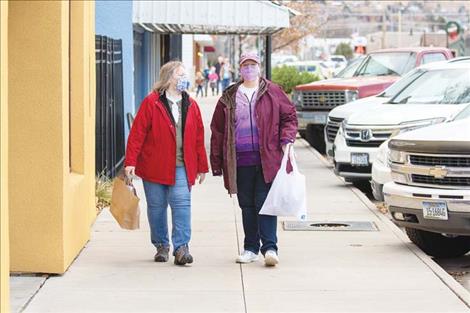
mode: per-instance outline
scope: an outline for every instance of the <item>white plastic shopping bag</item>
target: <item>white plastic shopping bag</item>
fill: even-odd
[[[286,148],[282,161],[281,166],[273,182],[267,197],[259,214],[278,216],[293,216],[302,220],[306,219],[306,187],[305,176],[299,172],[295,158],[293,145],[289,144]],[[287,173],[287,164],[289,158],[293,168],[293,172]]]

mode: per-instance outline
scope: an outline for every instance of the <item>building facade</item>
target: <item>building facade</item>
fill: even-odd
[[[0,62],[1,66],[0,73],[0,105],[1,109],[0,116],[1,129],[0,134],[1,155],[0,174],[1,175],[0,196],[1,201],[0,208],[0,274],[0,312],[9,312],[9,230],[8,207],[8,182],[8,166],[8,7],[9,3],[5,1],[0,1]]]
[[[124,114],[130,113],[135,114],[134,103],[134,79],[133,75],[134,69],[133,29],[132,18],[132,1],[104,1],[100,0],[95,2],[96,20],[96,35],[106,36],[110,38],[122,41],[122,72],[123,100]],[[129,130],[128,124],[124,120],[125,137],[127,137]]]
[[[94,29],[94,2],[43,2],[1,1],[1,7],[1,178],[1,312],[8,312],[8,286],[9,272],[64,273],[89,239],[91,225],[96,216],[94,189],[95,183],[94,166],[95,72]]]

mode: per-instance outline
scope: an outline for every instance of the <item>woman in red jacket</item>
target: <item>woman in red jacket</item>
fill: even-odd
[[[178,266],[194,262],[188,247],[191,234],[191,188],[197,178],[202,183],[208,170],[208,164],[204,144],[204,129],[199,107],[186,91],[189,85],[185,69],[182,63],[178,61],[172,61],[161,67],[160,74],[160,79],[155,85],[154,89],[142,102],[130,132],[127,144],[125,164],[125,168],[127,176],[136,175],[142,178],[148,207],[147,211],[151,232],[151,241],[158,251],[153,259],[157,262],[166,262],[169,258],[169,246],[167,218],[167,208],[169,203],[172,211],[172,238],[174,261]]]

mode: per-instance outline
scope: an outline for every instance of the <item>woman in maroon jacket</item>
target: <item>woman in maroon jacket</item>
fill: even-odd
[[[127,146],[125,164],[126,175],[130,176],[135,174],[142,178],[148,207],[147,211],[151,232],[151,241],[158,251],[153,259],[157,262],[167,262],[169,257],[169,246],[167,216],[168,203],[172,210],[172,238],[174,261],[178,266],[194,262],[188,247],[191,234],[190,214],[191,210],[191,186],[195,184],[196,177],[202,183],[208,170],[208,164],[204,144],[204,128],[198,104],[186,93],[189,83],[185,69],[180,61],[172,61],[161,67],[160,74],[160,79],[156,84],[153,91],[144,99],[137,114],[129,135]]]
[[[240,71],[243,81],[227,88],[218,102],[212,119],[211,128],[212,132],[211,143],[211,167],[214,175],[223,175],[225,186],[230,194],[237,194],[239,204],[242,210],[243,227],[245,235],[243,252],[237,259],[237,263],[249,263],[257,260],[259,251],[264,255],[266,266],[274,266],[279,262],[277,251],[277,217],[259,214],[275,176],[280,166],[284,150],[287,144],[294,142],[297,131],[297,120],[295,108],[280,87],[265,79],[260,77],[259,57],[255,54],[249,53],[241,56],[240,61]]]

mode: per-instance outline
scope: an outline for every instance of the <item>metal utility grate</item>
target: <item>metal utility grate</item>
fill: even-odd
[[[286,231],[379,231],[378,227],[374,222],[364,221],[304,221],[283,221],[283,229]]]

